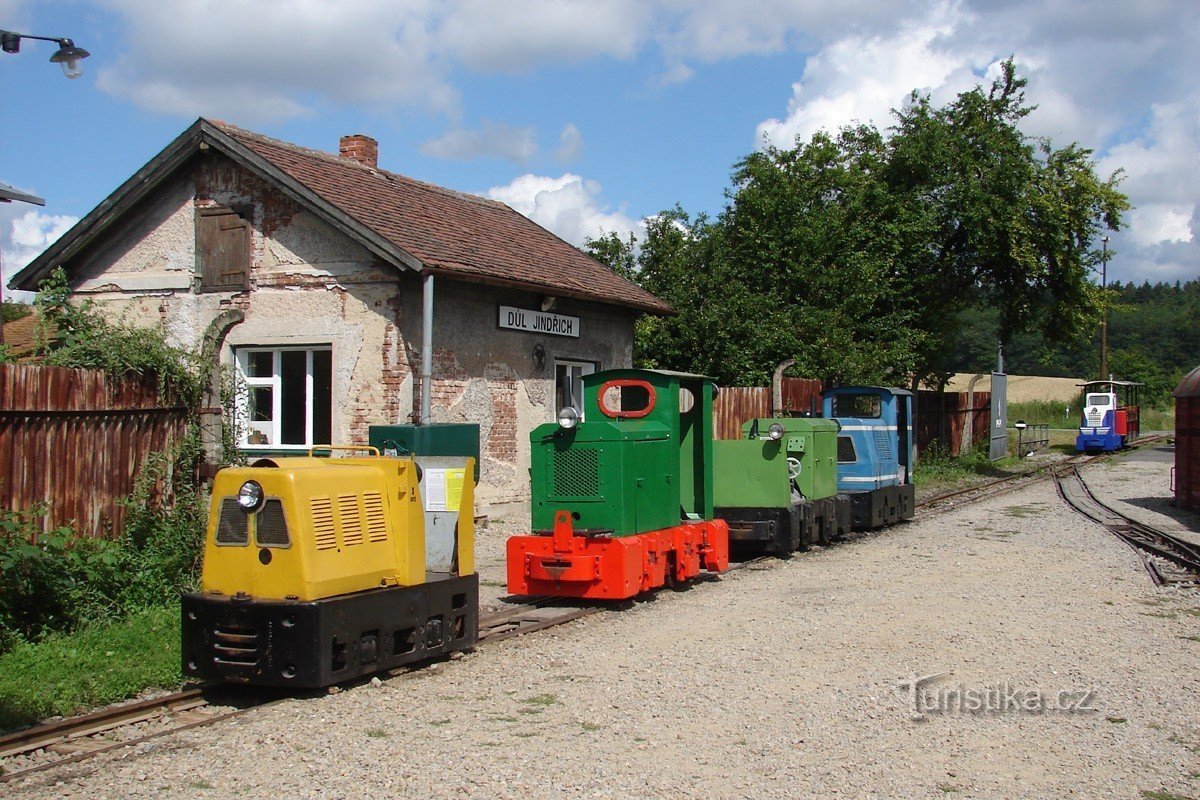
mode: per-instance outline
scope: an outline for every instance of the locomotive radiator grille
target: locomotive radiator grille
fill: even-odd
[[[258,664],[258,632],[251,628],[216,626],[212,632],[212,648],[214,659],[217,663],[252,667]]]
[[[290,547],[290,539],[285,516],[281,501],[277,499],[271,499],[266,501],[264,506],[257,516],[256,527],[256,540],[259,546]]]
[[[893,457],[890,438],[887,431],[878,429],[874,431],[874,436],[879,457],[882,459],[889,459]]]
[[[553,494],[558,497],[590,497],[599,494],[600,477],[599,470],[599,452],[593,449],[574,448],[554,452],[552,464],[553,482]]]
[[[310,508],[316,549],[320,551],[333,549],[337,547],[336,533],[332,512],[332,506],[330,497],[313,497],[310,501]]]
[[[216,542],[220,545],[246,545],[249,540],[247,515],[240,510],[236,498],[228,497],[222,500],[216,535]]]
[[[386,518],[383,505],[382,495],[377,492],[368,492],[363,494],[367,525],[367,537],[369,542],[381,542],[387,540],[387,533]]]
[[[363,535],[362,522],[357,495],[345,494],[338,496],[338,509],[342,530],[342,546],[362,545],[363,541]]]

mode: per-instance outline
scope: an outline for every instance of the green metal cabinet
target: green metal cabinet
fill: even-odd
[[[371,425],[368,429],[368,444],[377,448],[385,455],[392,453],[401,455],[446,456],[473,457],[475,465],[474,479],[478,484],[480,456],[479,429],[478,424],[460,423],[436,423],[425,425]]]

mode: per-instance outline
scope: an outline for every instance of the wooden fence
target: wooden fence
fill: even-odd
[[[123,530],[125,510],[117,501],[130,495],[141,466],[150,454],[170,448],[182,436],[187,419],[184,407],[161,404],[155,379],[116,379],[100,371],[17,364],[0,365],[0,510],[24,510],[43,503],[48,509],[45,527],[71,523],[81,535],[116,537]]]
[[[921,453],[935,440],[941,443],[953,457],[960,455],[968,414],[968,392],[957,392],[919,391],[917,399],[917,450]],[[972,445],[987,442],[990,434],[990,392],[975,391],[973,395],[973,405],[969,413],[971,420]]]
[[[935,440],[942,442],[953,456],[959,455],[968,414],[968,393],[920,391],[917,400],[916,446],[919,454]],[[714,436],[718,439],[740,439],[742,424],[749,419],[767,417],[771,415],[771,389],[762,387],[722,387],[714,403]],[[808,412],[820,413],[821,381],[809,379],[785,378],[782,385],[784,416],[793,416]],[[989,435],[990,413],[990,393],[976,391],[971,414],[973,443],[986,442]]]
[[[771,389],[760,387],[722,387],[714,403],[714,436],[718,439],[740,439],[742,424],[749,419],[771,417]],[[808,412],[820,413],[820,399],[823,386],[820,380],[794,378],[784,378],[781,383],[784,416],[794,416]]]

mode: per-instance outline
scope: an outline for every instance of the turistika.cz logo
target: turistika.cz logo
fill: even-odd
[[[915,719],[922,719],[927,715],[1023,713],[1088,713],[1097,711],[1094,689],[1021,689],[1005,681],[995,685],[983,687],[966,687],[962,685],[942,682],[950,673],[945,672],[921,676],[914,675],[897,680],[896,692],[908,701]]]

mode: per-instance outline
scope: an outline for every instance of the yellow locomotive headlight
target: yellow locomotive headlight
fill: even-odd
[[[564,406],[558,413],[558,424],[565,429],[570,429],[576,426],[580,418],[578,411],[572,407],[568,406]]]
[[[254,512],[262,506],[264,499],[264,493],[260,484],[255,481],[251,480],[243,483],[238,492],[237,499],[238,504],[242,511],[248,513]]]

